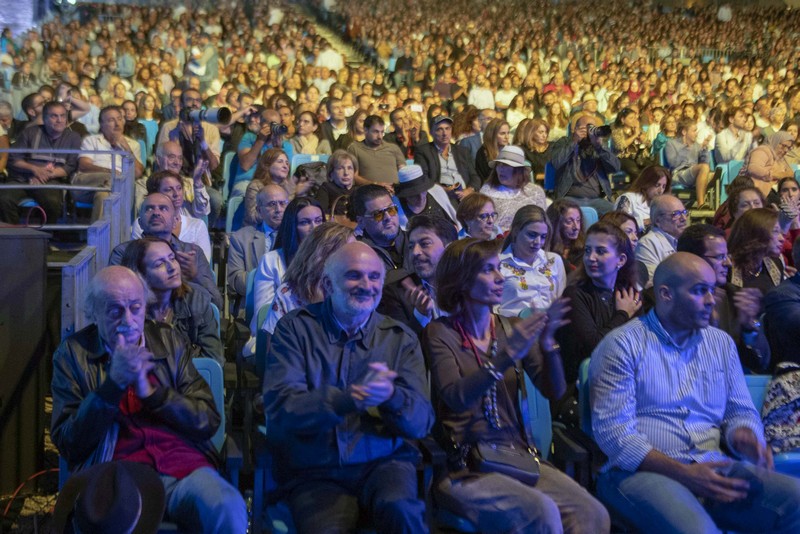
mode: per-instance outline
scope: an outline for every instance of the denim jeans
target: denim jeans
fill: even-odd
[[[222,478],[217,471],[209,467],[204,467],[196,470],[186,477],[180,480],[164,475],[160,476],[165,487],[166,503],[166,519],[177,524],[181,532],[216,534],[244,534],[247,529],[247,512],[245,503],[239,491]]]
[[[660,474],[649,472],[632,472],[615,469],[600,475],[597,486],[598,496],[611,510],[643,532],[654,533],[708,534],[729,530],[744,532],[800,533],[800,480],[745,463],[739,464],[763,483],[763,490],[744,501],[725,503],[696,497],[689,489],[675,480]]]

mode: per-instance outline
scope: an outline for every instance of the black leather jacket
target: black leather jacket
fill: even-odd
[[[108,376],[110,365],[109,355],[95,325],[90,325],[63,341],[54,354],[52,386],[53,406],[51,425],[52,440],[66,460],[72,471],[112,459],[118,433],[117,417],[120,412],[119,404],[125,390],[118,387]],[[152,372],[160,385],[155,392],[141,403],[151,412],[154,420],[190,441],[214,463],[218,465],[218,456],[210,440],[220,423],[210,388],[191,362],[188,340],[168,325],[147,321],[144,328],[145,346],[154,354],[155,368]]]

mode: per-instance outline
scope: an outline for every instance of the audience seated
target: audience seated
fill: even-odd
[[[564,137],[554,143],[551,149],[551,162],[556,172],[556,198],[566,197],[582,206],[594,207],[600,216],[613,209],[611,185],[609,175],[620,170],[619,158],[608,148],[606,141],[597,134],[596,128],[602,125],[597,117],[589,114],[582,114],[573,119],[572,135]]]
[[[727,334],[709,325],[713,312],[716,275],[706,261],[692,254],[677,252],[663,261],[654,272],[655,308],[642,318],[635,319],[608,334],[592,353],[589,371],[593,434],[609,461],[598,476],[598,498],[638,530],[649,531],[655,525],[677,532],[690,531],[715,532],[721,529],[780,532],[792,532],[800,527],[800,486],[797,479],[773,472],[772,456],[766,446],[761,420],[748,392],[734,343]],[[691,413],[692,424],[687,426],[687,413]]]
[[[524,370],[541,393],[554,400],[562,396],[566,386],[554,333],[565,321],[566,301],[557,300],[547,313],[539,311],[522,320],[493,315],[493,307],[501,304],[504,282],[497,242],[469,238],[452,243],[442,254],[436,273],[437,303],[449,315],[435,320],[426,327],[421,341],[430,367],[440,431],[435,433],[448,454],[447,475],[435,482],[434,493],[439,506],[466,518],[481,532],[497,533],[535,531],[608,532],[610,527],[608,512],[582,488],[547,462],[538,462],[539,476],[535,486],[502,473],[482,470],[473,462],[479,445],[488,443],[526,453],[535,448],[521,422],[517,402],[521,384],[520,372]]]
[[[553,230],[550,242],[549,250],[561,256],[567,272],[573,272],[582,264],[584,251],[585,233],[582,211],[577,203],[567,198],[561,198],[555,200],[546,210],[550,225]]]
[[[148,288],[139,277],[125,267],[113,266],[100,271],[92,280],[85,296],[90,325],[64,340],[54,354],[52,386],[53,397],[52,440],[72,471],[113,460],[126,460],[146,464],[157,470],[165,489],[166,518],[177,523],[182,530],[209,533],[245,531],[248,523],[246,505],[239,491],[223,479],[216,470],[219,458],[210,439],[221,422],[209,386],[191,363],[192,351],[185,338],[169,325],[146,320]]]
[[[663,167],[653,165],[645,168],[635,177],[627,191],[618,197],[616,203],[616,209],[627,213],[635,217],[638,227],[643,230],[649,228],[651,224],[650,213],[650,204],[655,197],[671,192],[671,175],[668,170]]]
[[[175,251],[178,263],[180,264],[182,280],[196,284],[208,293],[209,298],[218,308],[222,309],[222,298],[216,284],[216,280],[209,263],[200,247],[193,243],[184,242],[174,235],[174,227],[179,217],[175,210],[172,200],[162,193],[151,193],[144,200],[140,208],[138,221],[143,231],[143,236],[151,236],[159,238],[170,243]],[[119,265],[127,247],[132,241],[120,243],[112,252],[109,259],[109,265]]]
[[[410,220],[419,215],[425,215],[448,220],[460,230],[460,226],[457,222],[456,211],[448,197],[447,193],[444,188],[429,178],[424,172],[420,165],[412,164],[401,168],[398,172],[399,183],[395,186],[395,204],[398,208],[401,229],[406,230]]]
[[[407,328],[375,311],[381,298],[385,264],[366,243],[348,243],[326,259],[323,278],[326,300],[291,312],[278,322],[267,357],[264,387],[264,400],[270,437],[274,443],[277,482],[286,491],[295,526],[300,533],[316,533],[327,529],[346,531],[354,529],[363,511],[378,531],[427,533],[424,503],[417,498],[416,450],[406,440],[426,437],[434,421],[419,341]],[[339,367],[343,350],[349,355],[345,374],[329,371]]]
[[[675,252],[677,240],[688,224],[688,212],[678,198],[671,195],[665,194],[655,198],[651,203],[650,211],[651,229],[639,241],[635,252],[637,261],[645,266],[647,273],[647,279],[644,284],[645,288],[653,285],[653,277],[656,267],[668,256]]]
[[[398,178],[397,173],[400,168],[406,165],[406,158],[396,144],[384,142],[385,123],[384,119],[377,115],[371,115],[366,118],[364,123],[365,133],[365,140],[354,142],[347,147],[347,151],[354,155],[359,163],[359,174],[357,178],[357,183],[362,184],[374,183],[383,185],[391,190],[393,184],[397,184]]]
[[[398,275],[402,277],[410,272],[407,250],[407,236],[400,226],[397,206],[392,202],[392,198],[389,193],[384,187],[374,184],[357,187],[351,198],[351,205],[352,215],[362,233],[358,240],[372,247],[383,262],[386,268],[387,280],[394,281]]]
[[[336,150],[328,160],[326,169],[328,180],[318,187],[314,195],[321,206],[326,216],[331,219],[335,219],[342,224],[346,223],[347,210],[351,196],[355,188],[355,177],[358,173],[358,161],[356,157],[344,150]]]
[[[206,161],[202,160],[195,167],[190,177],[180,175],[183,167],[183,155],[179,144],[171,140],[159,145],[154,158],[158,169],[162,171],[170,171],[181,176],[184,195],[184,203],[181,208],[181,212],[197,218],[201,218],[212,214],[212,205],[220,206],[221,202],[220,192],[213,188],[206,186],[203,180],[208,167]]]
[[[800,346],[797,342],[797,333],[800,326],[800,274],[795,274],[767,292],[764,298],[765,312],[764,321],[767,335],[772,353],[771,369],[781,362],[787,362],[800,363]],[[793,249],[794,263],[800,266],[800,237],[795,242]]]
[[[177,331],[186,336],[191,344],[189,349],[191,357],[206,357],[216,359],[221,365],[225,362],[220,335],[220,326],[212,311],[208,294],[203,290],[182,280],[180,267],[176,255],[169,242],[155,237],[145,237],[131,242],[127,247],[121,261],[121,265],[139,273],[143,277],[154,296],[154,301],[148,302],[146,315],[148,319],[173,325]]]
[[[67,149],[76,150],[80,148],[81,140],[79,135],[67,128],[67,111],[63,104],[56,102],[51,102],[44,105],[42,110],[43,124],[30,126],[22,131],[13,145],[14,149],[25,149],[40,150],[49,148],[59,150]],[[9,179],[14,182],[33,184],[45,184],[51,181],[68,182],[78,165],[78,154],[52,154],[38,153],[15,153],[9,155]],[[48,221],[55,223],[61,215],[63,202],[63,191],[46,189],[38,190],[10,189],[0,191],[0,220],[6,223],[17,224],[20,218],[18,203],[25,197],[32,197],[44,211]]]
[[[710,155],[709,148],[711,140],[711,135],[698,143],[697,123],[695,119],[685,118],[678,123],[678,136],[666,143],[665,150],[665,158],[664,165],[671,171],[673,184],[694,188],[696,192],[696,207],[701,208],[706,207],[705,196],[710,178]]]
[[[763,310],[763,295],[755,288],[737,288],[728,282],[728,274],[732,265],[724,233],[714,226],[698,223],[687,227],[678,239],[676,249],[680,252],[689,252],[702,258],[710,265],[716,275],[715,300],[714,310],[710,324],[726,332],[734,339],[743,368],[756,372],[764,372],[770,360],[770,352],[764,330],[759,319]]]
[[[423,172],[431,181],[444,187],[451,196],[453,203],[457,205],[465,196],[480,189],[481,181],[474,167],[474,160],[464,146],[452,144],[452,132],[453,120],[444,114],[432,118],[430,129],[433,137],[433,142],[417,146],[414,157],[414,163],[422,167]]]
[[[160,192],[171,199],[176,215],[176,220],[173,230],[181,241],[198,245],[202,250],[208,262],[212,262],[212,251],[208,228],[204,221],[190,215],[185,207],[186,203],[183,185],[180,175],[170,171],[160,171],[151,175],[146,182],[146,189],[148,194]],[[132,236],[135,240],[142,236],[142,229],[138,220],[133,223]]]
[[[566,285],[566,275],[562,259],[558,254],[548,251],[551,228],[544,210],[538,206],[530,205],[521,208],[516,212],[509,232],[504,241],[500,258],[499,271],[504,278],[501,303],[496,312],[503,316],[514,317],[527,308],[538,310],[546,310],[563,292]]]

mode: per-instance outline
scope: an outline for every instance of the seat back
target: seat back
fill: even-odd
[[[549,193],[555,191],[556,179],[555,167],[549,162],[545,164],[544,173],[544,182],[543,186],[545,191]]]
[[[588,206],[581,206],[580,209],[582,213],[583,221],[582,226],[584,230],[588,229],[588,228],[599,220],[598,214],[595,208]]]
[[[229,199],[227,207],[226,220],[226,233],[229,234],[239,229],[243,225],[244,217],[244,208],[243,197],[239,196],[234,196]]]
[[[528,406],[531,430],[535,443],[541,454],[542,459],[546,460],[549,458],[552,439],[552,422],[549,402],[533,384],[527,373],[523,373],[528,397]]]
[[[211,310],[214,317],[216,321],[217,329],[217,336],[221,338],[221,330],[220,311],[218,307],[214,303],[210,303]]]
[[[256,322],[257,326],[255,358],[256,374],[262,381],[265,373],[268,332],[260,328],[263,323],[264,323],[271,305],[267,305],[263,306],[258,310],[258,314]]]
[[[254,282],[256,273],[256,269],[249,271],[246,278],[245,310],[245,318],[248,325],[249,325],[255,311],[254,309],[255,305]]]
[[[216,432],[212,438],[212,442],[218,451],[222,449],[225,439],[225,429],[226,423],[225,419],[224,392],[224,380],[222,367],[217,361],[211,358],[194,358],[192,361],[198,372],[207,382],[212,392],[214,398],[215,406],[220,416],[220,425]]]
[[[581,362],[579,367],[578,388],[578,398],[580,425],[581,430],[588,436],[593,439],[591,420],[591,410],[589,396],[589,382],[588,378],[590,361],[588,357]]]
[[[763,406],[768,385],[771,379],[771,375],[759,375],[752,374],[748,375],[745,375],[746,384],[756,410],[760,413]]]
[[[727,165],[727,173],[729,182],[733,181],[738,175],[744,165],[744,161],[740,160],[730,160]]]

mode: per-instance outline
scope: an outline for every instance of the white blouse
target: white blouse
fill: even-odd
[[[514,256],[509,245],[500,256],[500,272],[505,278],[502,301],[497,311],[501,315],[510,317],[517,316],[524,308],[547,309],[554,300],[561,296],[566,286],[566,274],[562,258],[558,254],[541,250],[536,255],[532,264],[527,263]]]

